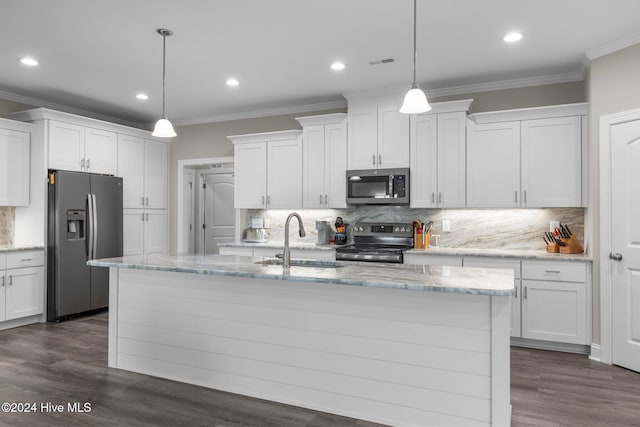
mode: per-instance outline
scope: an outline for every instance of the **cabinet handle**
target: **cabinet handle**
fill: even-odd
[[[4,274],[2,277],[2,281],[0,287],[4,287],[5,285],[5,277]]]
[[[434,203],[435,203],[435,194],[433,191],[431,194],[431,202]]]
[[[525,285],[524,292],[524,298],[527,299],[527,288]]]
[[[559,270],[545,270],[546,273],[555,274],[559,274],[562,272]]]
[[[84,169],[85,167],[85,159],[83,158],[80,163],[81,169]]]
[[[141,213],[141,221],[144,221],[144,213]]]
[[[269,206],[271,204],[270,197],[268,194],[267,199],[267,206]]]
[[[13,283],[13,275],[9,275],[9,283],[7,284],[12,285]]]
[[[319,202],[322,206],[322,198],[323,198],[322,194],[320,194],[319,198]]]
[[[514,298],[516,298],[517,300],[518,296],[518,287],[515,287],[514,290],[515,291],[514,294]]]
[[[264,206],[265,204],[265,198],[264,194],[261,198],[261,205]]]
[[[325,205],[328,205],[328,196],[326,193],[324,197],[325,199]]]
[[[381,154],[378,154],[378,164],[381,165],[382,165],[382,159]]]
[[[141,205],[144,206],[144,197],[141,197]]]
[[[438,199],[439,203],[443,203],[443,199],[442,194],[443,193],[439,192],[439,196]]]
[[[90,159],[87,159],[86,162],[86,169],[88,170],[90,167]]]
[[[149,199],[147,196],[145,199],[145,203],[148,207],[149,203]]]
[[[26,262],[33,261],[33,258],[25,258],[20,260],[22,261],[20,262]]]
[[[145,219],[148,223],[149,214],[147,213],[145,213]]]
[[[528,202],[527,201],[527,192],[528,191],[524,190],[523,199],[524,203]]]
[[[514,191],[515,197],[515,201],[517,204],[518,200],[518,191],[516,190]]]
[[[372,163],[375,167],[376,163],[376,157],[374,153],[372,156]]]

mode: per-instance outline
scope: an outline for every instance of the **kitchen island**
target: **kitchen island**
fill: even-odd
[[[511,296],[514,276],[512,270],[328,262],[294,265],[285,275],[282,266],[256,258],[229,256],[180,256],[158,255],[145,258],[129,257],[89,261],[90,266],[110,267],[109,366],[232,392],[391,425],[425,426],[432,425],[510,425],[509,327]]]

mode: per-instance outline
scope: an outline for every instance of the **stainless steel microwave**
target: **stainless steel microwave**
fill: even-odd
[[[375,204],[398,205],[409,205],[409,168],[399,168],[397,169],[381,169],[359,170],[351,170],[346,172],[347,188],[347,204]]]

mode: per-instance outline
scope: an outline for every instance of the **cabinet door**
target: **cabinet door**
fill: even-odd
[[[410,122],[410,204],[412,208],[432,208],[437,206],[437,193],[438,159],[437,148],[438,144],[437,115],[433,114],[429,115],[424,114],[420,115],[411,115]]]
[[[7,283],[5,287],[6,297],[6,320],[10,320],[28,316],[40,314],[44,312],[44,267],[33,267],[31,268],[26,268],[7,270],[6,275],[8,276]]]
[[[302,144],[300,138],[277,141],[269,141],[267,144],[267,206],[272,209],[291,208],[298,208],[302,207]]]
[[[93,173],[116,175],[117,171],[118,149],[117,134],[111,132],[89,128],[85,128],[85,171]]]
[[[61,122],[49,121],[49,168],[54,169],[74,171],[84,171],[84,127]]]
[[[150,209],[145,211],[144,231],[144,255],[147,255],[168,252],[168,232],[167,211],[159,209]]]
[[[466,173],[466,115],[463,111],[438,115],[438,185],[438,206],[448,208],[464,208],[466,203],[466,182],[465,177]]]
[[[582,159],[581,120],[579,116],[558,118],[522,121],[522,138],[521,142],[522,156],[522,207],[580,207],[582,202]]]
[[[586,345],[590,344],[587,339],[586,283],[522,280],[522,337],[525,338]]]
[[[168,145],[165,143],[146,140],[145,145],[144,165],[145,207],[155,209],[166,209],[168,206]]]
[[[347,167],[352,170],[376,168],[378,163],[377,154],[378,156],[377,145],[378,133],[377,122],[377,108],[375,104],[370,106],[359,106],[355,107],[349,106],[348,116],[348,144]]]
[[[126,135],[118,135],[118,152],[117,159],[118,168],[117,175],[123,178],[123,206],[125,209],[130,208],[142,208],[144,205],[144,169],[145,165],[144,158],[144,139]]]
[[[255,208],[262,209],[266,208],[267,178],[267,151],[265,142],[256,142],[258,143],[235,144],[234,149],[235,182],[234,191],[234,202],[235,208]]]
[[[346,208],[346,181],[347,159],[347,132],[346,123],[325,125],[325,186],[326,200],[325,208]]]
[[[476,124],[468,119],[467,124],[467,207],[513,208],[520,206],[520,122],[510,122],[483,124]]]
[[[143,229],[144,225],[144,211],[141,209],[123,209],[123,256],[142,256],[144,252],[144,233]]]
[[[410,166],[410,146],[409,129],[410,115],[399,112],[400,104],[385,104],[378,107],[378,168],[402,168]]]
[[[0,129],[0,206],[29,206],[30,161],[30,134],[25,132],[16,131],[5,129]]]
[[[324,207],[325,185],[325,125],[314,125],[305,127],[302,134],[303,142],[303,203],[302,208],[319,208]]]

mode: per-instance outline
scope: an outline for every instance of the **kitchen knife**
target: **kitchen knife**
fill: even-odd
[[[565,224],[564,226],[569,236],[569,238],[572,234],[572,233],[569,228],[568,225]]]
[[[547,240],[545,236],[543,236],[543,239],[546,245],[549,245],[550,244]]]

